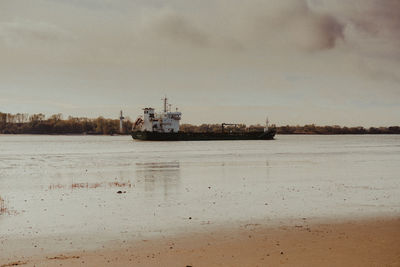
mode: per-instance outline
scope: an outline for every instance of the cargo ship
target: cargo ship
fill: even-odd
[[[148,141],[196,141],[219,140],[273,140],[276,133],[275,127],[269,127],[267,119],[265,128],[261,131],[234,131],[231,129],[227,129],[226,126],[236,126],[236,124],[228,123],[221,123],[221,132],[186,132],[180,131],[180,122],[182,114],[177,108],[176,111],[171,111],[171,105],[169,105],[166,96],[163,100],[164,108],[162,113],[156,113],[154,108],[143,108],[144,113],[143,116],[138,117],[133,125],[131,134],[133,139]]]

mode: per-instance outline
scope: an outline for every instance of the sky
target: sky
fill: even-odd
[[[41,113],[48,115],[62,112],[65,116],[118,118],[120,109],[133,120],[142,113],[142,108],[150,106],[161,109],[163,96],[167,95],[171,104],[183,113],[182,122],[195,124],[228,122],[249,124],[264,123],[266,116],[277,125],[300,125],[314,123],[319,125],[380,126],[400,125],[400,0],[190,0],[0,0],[0,112]]]

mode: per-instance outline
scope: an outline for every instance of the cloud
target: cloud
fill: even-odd
[[[343,22],[346,26],[344,32],[347,47],[353,50],[354,53],[363,54],[368,57],[373,56],[391,58],[400,58],[400,51],[398,48],[400,44],[400,13],[400,1],[396,0],[365,0],[343,1],[314,0],[317,4],[317,9],[333,14]]]
[[[24,45],[29,46],[38,41],[41,44],[45,44],[50,42],[61,41],[65,41],[69,40],[72,36],[66,31],[56,25],[44,22],[39,22],[19,19],[11,22],[6,22],[0,23],[0,41],[2,40],[8,45],[13,47],[14,46]]]
[[[245,9],[245,12],[243,21],[251,21],[244,30],[253,34],[248,41],[270,44],[275,42],[280,46],[285,46],[291,49],[300,49],[309,51],[331,49],[333,48],[338,40],[344,38],[344,25],[340,22],[332,15],[319,12],[312,10],[306,0],[291,0],[280,3],[276,2],[272,2],[260,4],[255,1],[246,2],[249,8]]]
[[[325,50],[334,48],[337,42],[344,39],[344,31],[345,25],[338,21],[335,16],[315,11],[310,8],[306,0],[288,0],[283,2],[273,1],[269,2],[253,0],[245,1],[232,0],[227,1],[220,0],[216,6],[210,5],[211,11],[201,17],[186,13],[181,10],[168,8],[159,10],[151,9],[146,11],[139,37],[144,42],[149,35],[153,40],[168,41],[175,46],[190,45],[197,49],[206,47],[224,51],[231,50],[235,53],[239,50],[247,50],[258,49],[262,50],[279,49],[292,49],[307,51]]]
[[[30,94],[32,98],[52,93],[51,98],[59,94],[65,97],[77,97],[68,91],[72,87],[82,102],[95,101],[107,104],[111,101],[128,105],[135,101],[137,105],[151,101],[166,93],[178,95],[182,104],[203,102],[206,108],[215,102],[239,105],[256,105],[266,106],[276,103],[293,106],[293,113],[301,114],[300,104],[306,101],[340,109],[347,105],[358,105],[358,100],[368,103],[375,99],[380,99],[379,105],[386,106],[389,100],[399,104],[400,60],[400,2],[396,0],[227,0],[137,0],[133,1],[123,0],[41,0],[33,6],[29,0],[12,1],[6,0],[0,3],[0,89],[7,90],[22,88],[26,91],[38,90]],[[201,100],[203,96],[209,97],[206,101]]]
[[[175,13],[170,13],[168,14],[164,14],[156,19],[150,23],[150,30],[156,35],[160,38],[165,38],[174,43],[182,43],[197,46],[206,46],[208,43],[208,37],[206,33],[202,31],[191,22],[183,16]]]
[[[366,0],[363,6],[353,9],[354,15],[350,18],[352,22],[362,30],[372,35],[377,36],[385,36],[390,38],[394,38],[400,40],[400,1],[396,0]]]

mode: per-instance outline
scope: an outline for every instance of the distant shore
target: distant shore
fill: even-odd
[[[129,134],[135,125],[129,118],[122,121],[122,126],[119,119],[109,119],[102,117],[95,118],[73,117],[70,116],[64,120],[62,114],[56,114],[46,118],[44,114],[35,114],[31,115],[18,113],[19,114],[0,113],[0,134],[54,134],[69,135],[73,134],[77,135],[81,134],[92,135],[111,135],[123,133]],[[367,128],[361,126],[351,127],[335,125],[327,126],[320,126],[312,124],[302,126],[298,125],[294,126],[287,125],[281,126],[270,125],[275,128],[277,134],[303,134],[326,135],[363,134],[400,134],[400,126],[371,127]],[[187,132],[202,132],[206,133],[213,132],[222,132],[222,124],[208,124],[194,125],[185,123],[180,125],[180,131]],[[263,131],[266,125],[255,125],[235,124],[232,126],[224,126],[225,131],[240,132],[246,132]]]
[[[309,224],[305,217],[303,222],[292,225],[282,224],[278,227],[272,227],[256,224],[249,224],[234,228],[215,229],[205,233],[186,233],[173,237],[161,237],[156,239],[135,241],[123,240],[105,244],[103,249],[88,251],[83,250],[70,253],[61,253],[49,255],[44,254],[27,257],[9,259],[1,258],[3,266],[28,264],[30,266],[74,266],[82,264],[88,266],[235,266],[400,266],[400,218],[393,219],[385,218],[343,222],[327,222],[319,224]]]

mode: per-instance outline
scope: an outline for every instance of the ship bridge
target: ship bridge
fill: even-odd
[[[154,108],[143,108],[144,112],[142,126],[142,131],[157,132],[161,132],[168,133],[172,132],[176,133],[179,132],[179,127],[182,113],[177,111],[173,112],[171,110],[171,105],[168,104],[166,96],[163,100],[164,108],[163,112],[160,113],[156,113]]]

